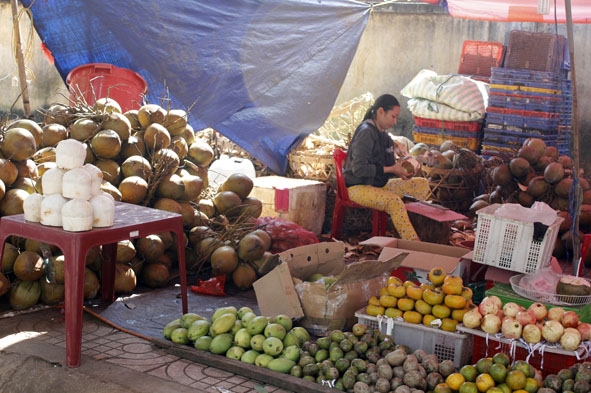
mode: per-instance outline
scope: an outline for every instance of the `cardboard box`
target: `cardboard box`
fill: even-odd
[[[326,184],[322,182],[303,179],[299,179],[276,176],[264,176],[258,177],[253,180],[254,185],[250,195],[260,200],[263,205],[261,216],[266,217],[278,217],[293,222],[318,235],[322,233],[322,226],[324,222],[326,199]]]
[[[299,324],[315,335],[323,335],[331,330],[350,328],[356,321],[355,312],[366,305],[370,297],[379,294],[379,290],[386,285],[390,271],[398,267],[408,254],[402,250],[391,254],[389,259],[378,261],[362,261],[345,265],[344,260],[345,247],[343,242],[324,242],[292,249],[280,254],[281,263],[274,269],[256,281],[253,285],[261,315],[270,316],[280,314],[286,314],[293,318],[300,318]],[[331,285],[327,287],[324,282],[305,281],[317,272],[325,276],[338,276],[337,280]]]
[[[442,267],[448,274],[460,276],[467,282],[464,272],[464,267],[469,260],[465,258],[472,252],[464,248],[431,243],[405,240],[387,237],[373,237],[359,244],[382,248],[378,260],[382,261],[390,258],[401,252],[407,252],[408,256],[403,260],[399,268],[395,269],[391,274],[397,276],[404,280],[409,280],[417,282],[428,282],[427,275],[430,270],[435,267]]]

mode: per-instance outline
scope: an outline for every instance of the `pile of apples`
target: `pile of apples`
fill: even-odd
[[[462,322],[466,328],[479,329],[489,334],[496,334],[500,333],[507,339],[521,340],[528,344],[536,344],[542,342],[553,344],[559,344],[564,350],[576,350],[583,341],[591,340],[591,324],[580,321],[577,313],[557,306],[548,308],[543,303],[534,302],[527,308],[513,302],[508,302],[503,305],[500,298],[494,295],[485,297],[479,305],[464,314]]]

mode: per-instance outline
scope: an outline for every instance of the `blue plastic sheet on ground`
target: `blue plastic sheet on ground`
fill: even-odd
[[[138,72],[148,83],[147,101],[175,109],[184,109],[190,112],[189,123],[197,130],[211,126],[280,175],[287,170],[287,153],[306,136],[321,126],[332,108],[357,48],[370,14],[370,7],[366,4],[350,0],[176,0],[22,0],[24,7],[31,6],[35,27],[43,42],[54,56],[56,68],[64,80],[70,71],[78,66],[91,63],[107,63]]]

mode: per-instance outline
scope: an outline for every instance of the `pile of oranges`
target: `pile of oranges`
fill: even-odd
[[[475,306],[472,300],[473,293],[471,289],[464,285],[461,276],[449,275],[441,268],[437,267],[430,270],[428,274],[428,282],[418,284],[412,281],[403,281],[399,278],[394,276],[388,277],[387,286],[380,289],[379,295],[372,296],[368,301],[365,312],[371,316],[383,315],[392,318],[402,318],[405,322],[430,326],[437,325],[443,330],[452,332],[456,330],[456,325],[461,322],[465,313]]]

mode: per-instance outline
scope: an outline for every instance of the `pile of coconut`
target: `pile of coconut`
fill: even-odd
[[[114,199],[112,195],[101,190],[103,175],[101,170],[93,164],[84,164],[87,153],[85,144],[73,139],[67,139],[58,143],[55,150],[56,156],[55,166],[43,173],[41,179],[42,193],[32,193],[23,201],[23,208],[25,220],[35,222],[39,222],[43,225],[62,227],[67,231],[77,232],[90,230],[94,227],[108,227],[114,224]]]

